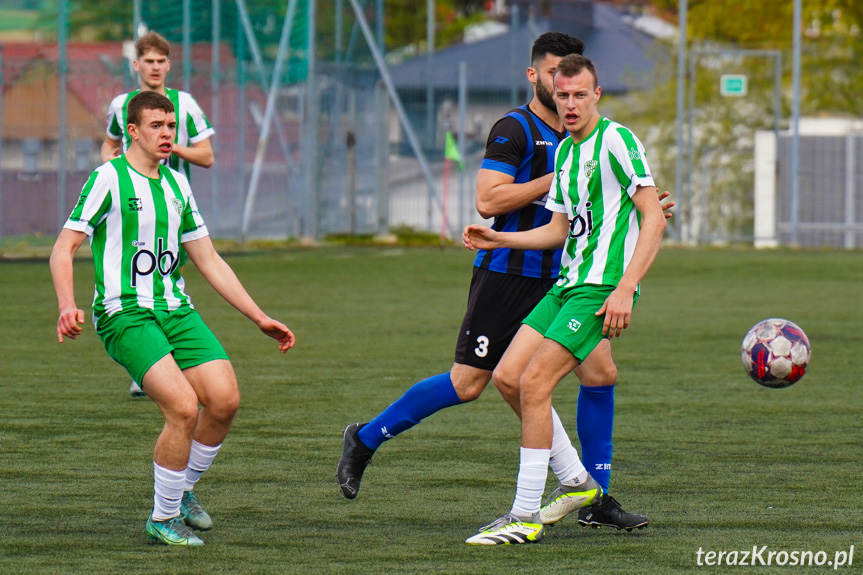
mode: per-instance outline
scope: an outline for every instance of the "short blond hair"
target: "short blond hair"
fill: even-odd
[[[167,57],[170,55],[170,43],[161,35],[152,31],[144,34],[135,42],[135,47],[138,60],[147,52],[152,50]]]

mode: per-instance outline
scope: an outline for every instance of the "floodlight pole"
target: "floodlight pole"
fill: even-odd
[[[59,108],[58,147],[57,210],[58,228],[62,228],[66,218],[66,204],[65,200],[66,192],[66,142],[68,126],[67,117],[67,94],[68,50],[68,2],[60,2],[58,23],[59,27],[58,42],[58,104]]]
[[[220,107],[220,80],[221,68],[220,55],[221,33],[221,0],[211,0],[212,14],[211,59],[211,112],[214,120],[219,123]],[[214,166],[210,171],[210,177],[213,211],[217,222],[221,221],[220,205],[219,198],[220,192],[218,172]],[[218,139],[214,138],[212,145],[214,156],[218,156]]]
[[[307,0],[307,27],[308,33],[306,51],[306,64],[307,68],[306,87],[306,109],[304,117],[304,143],[306,150],[304,157],[305,172],[304,176],[305,186],[309,199],[306,204],[307,212],[306,220],[309,224],[310,231],[305,236],[317,239],[320,234],[320,213],[319,182],[320,178],[319,169],[319,149],[318,142],[321,131],[320,126],[320,105],[317,81],[315,25],[316,21],[316,0]]]
[[[183,61],[183,90],[187,93],[191,91],[190,83],[191,69],[191,0],[183,0],[182,7],[182,29]]]
[[[342,49],[344,20],[343,16],[344,10],[343,4],[344,0],[335,0],[335,34],[334,43],[335,59],[336,63],[341,63],[343,56]]]
[[[518,96],[519,88],[522,78],[518,73],[519,69],[518,64],[519,60],[517,52],[518,43],[519,17],[519,8],[517,3],[512,3],[510,7],[510,66],[512,82],[510,88],[510,106],[515,108],[518,104]]]
[[[687,32],[687,0],[681,0],[679,6],[679,26],[677,80],[677,109],[676,113],[677,131],[677,145],[675,187],[675,197],[680,206],[679,212],[682,218],[687,218],[686,209],[687,205],[682,195],[684,143],[685,93],[685,77]],[[675,234],[678,241],[682,239],[683,226],[680,224],[675,227]]]
[[[465,227],[464,219],[466,204],[466,165],[464,165],[466,161],[466,121],[467,99],[467,61],[460,61],[458,67],[458,124],[459,128],[457,140],[460,155],[463,165],[459,172],[459,216],[458,220],[459,227],[456,234]]]
[[[792,246],[798,245],[799,211],[799,143],[800,95],[801,88],[800,84],[801,66],[801,0],[794,0],[793,35],[793,57],[792,122],[791,169],[790,213],[791,235],[790,242]]]
[[[0,44],[0,241],[3,237],[3,227],[2,223],[3,219],[3,196],[2,192],[3,174],[3,150],[2,139],[4,125],[3,124],[3,76],[2,72],[3,50],[3,46]]]
[[[238,92],[237,99],[237,130],[240,135],[237,139],[237,150],[238,164],[236,169],[239,174],[239,187],[243,186],[245,182],[246,170],[246,142],[247,120],[248,114],[246,110],[246,86],[247,82],[245,64],[245,49],[246,45],[245,32],[241,22],[238,19],[236,32],[237,38],[236,52]]]
[[[429,149],[433,149],[435,140],[434,135],[434,87],[433,64],[432,60],[434,48],[434,20],[435,0],[427,0],[427,31],[426,70],[426,142]],[[435,191],[430,181],[429,186],[427,200],[427,226],[429,230],[432,229],[432,201]]]
[[[427,144],[431,147],[434,141],[433,137],[434,127],[434,89],[433,66],[434,40],[435,23],[434,18],[435,0],[427,0],[426,45],[426,136]]]
[[[384,0],[377,0],[376,5],[376,32],[381,53],[385,53],[385,43],[384,8]]]
[[[140,31],[142,22],[142,0],[133,0],[133,38],[137,41],[140,35]]]

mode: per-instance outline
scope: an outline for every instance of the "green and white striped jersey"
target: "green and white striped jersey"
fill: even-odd
[[[654,186],[643,145],[629,129],[602,116],[596,127],[588,137],[576,144],[570,135],[559,145],[555,159],[555,174],[546,206],[549,210],[567,214],[570,221],[570,228],[561,259],[561,268],[557,286],[564,288],[585,284],[617,286],[632,257],[639,234],[640,219],[631,198],[639,186]]]
[[[199,142],[212,136],[215,132],[202,110],[192,96],[186,92],[173,89],[166,89],[166,95],[174,105],[177,122],[177,130],[175,142],[185,146]],[[122,139],[122,149],[123,153],[127,152],[131,141],[127,128],[127,108],[129,100],[141,91],[135,91],[120,95],[113,99],[109,107],[107,118],[107,136],[115,140]],[[172,154],[169,165],[173,170],[182,171],[190,180],[190,163]]]
[[[165,166],[159,165],[160,179],[148,178],[131,167],[123,155],[102,165],[91,174],[80,195],[78,202],[63,227],[89,235],[95,266],[95,294],[93,304],[93,320],[95,325],[103,315],[109,316],[118,311],[137,307],[158,310],[171,310],[193,305],[184,291],[184,281],[180,275],[178,260],[180,244],[207,236],[208,231],[196,205],[188,180],[181,174]]]

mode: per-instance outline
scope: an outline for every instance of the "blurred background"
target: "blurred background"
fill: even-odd
[[[319,241],[336,236],[383,236],[411,231],[458,238],[463,225],[481,220],[474,208],[474,182],[490,127],[507,110],[527,102],[531,94],[525,73],[533,40],[547,30],[580,36],[597,67],[603,91],[599,112],[632,128],[644,143],[658,187],[671,191],[678,204],[668,239],[687,244],[858,248],[863,238],[863,69],[863,3],[853,0],[682,1],[494,0],[0,0],[0,248],[53,241],[91,170],[99,165],[108,105],[114,96],[138,87],[133,43],[144,30],[158,31],[171,42],[169,86],[191,92],[214,126],[215,166],[193,169],[192,186],[212,235],[222,239]]]

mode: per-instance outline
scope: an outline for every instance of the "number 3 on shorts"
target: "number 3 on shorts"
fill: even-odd
[[[488,349],[489,341],[488,337],[484,335],[477,337],[477,346],[474,351],[477,357],[485,357],[488,353]]]

